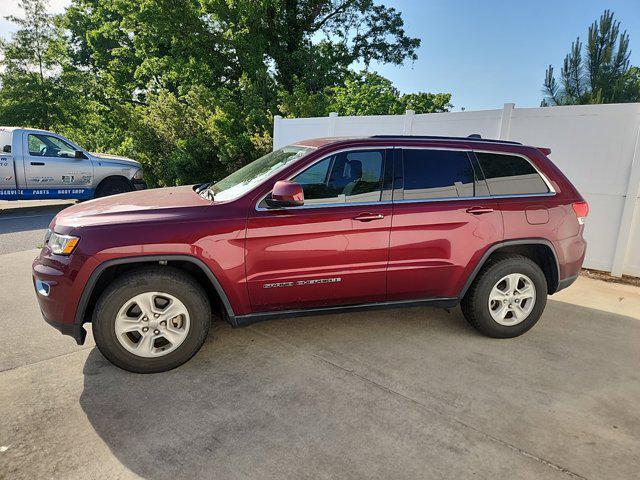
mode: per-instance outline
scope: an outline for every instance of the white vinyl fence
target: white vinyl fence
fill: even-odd
[[[335,114],[321,118],[284,119],[276,115],[274,121],[274,149],[304,139],[332,136],[363,136],[382,134],[464,136],[475,133],[487,138],[521,141],[525,144],[552,148],[551,158],[573,182],[589,203],[590,211],[584,236],[589,242],[585,267],[607,271],[617,276],[624,274],[640,276],[640,103],[628,104],[595,105],[516,109],[513,104],[505,104],[502,110],[471,111],[429,114],[415,114],[410,111],[403,115],[340,117]]]

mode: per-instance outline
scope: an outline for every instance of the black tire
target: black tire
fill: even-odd
[[[495,338],[511,338],[521,335],[533,327],[539,319],[545,307],[547,299],[547,283],[545,275],[537,264],[527,257],[513,254],[495,255],[488,261],[476,278],[461,302],[461,307],[463,314],[469,323],[484,335]],[[489,296],[493,288],[501,278],[512,273],[521,273],[530,278],[536,290],[536,297],[533,308],[529,314],[522,322],[512,326],[505,326],[495,321],[491,315],[489,305]]]
[[[152,266],[138,269],[126,273],[114,280],[101,295],[95,307],[92,320],[92,330],[97,347],[104,356],[115,365],[127,371],[138,373],[156,373],[170,370],[183,364],[195,355],[206,339],[211,323],[211,309],[209,301],[203,289],[193,278],[182,271],[168,266]],[[119,309],[130,299],[139,294],[151,291],[156,291],[169,294],[180,300],[187,309],[190,320],[190,325],[186,338],[176,349],[162,356],[150,358],[138,356],[125,349],[116,336],[115,323]]]
[[[99,198],[113,195],[117,194],[130,192],[134,190],[134,189],[130,183],[126,178],[120,177],[116,177],[112,178],[108,178],[99,184],[96,190],[95,198]]]

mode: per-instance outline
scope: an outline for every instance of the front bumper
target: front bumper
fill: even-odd
[[[86,333],[81,323],[75,322],[75,312],[78,299],[78,287],[77,283],[78,267],[82,262],[82,258],[77,258],[76,255],[69,257],[51,254],[46,246],[34,261],[32,267],[33,284],[37,300],[44,320],[63,334],[72,336],[78,344],[84,344]]]
[[[138,190],[136,191],[147,189],[147,185],[145,181],[143,180],[132,180],[131,182],[135,190]]]
[[[86,330],[82,326],[75,324],[70,324],[59,322],[54,321],[50,319],[41,311],[44,320],[48,324],[56,329],[64,335],[72,336],[76,341],[78,345],[84,344],[86,337]]]

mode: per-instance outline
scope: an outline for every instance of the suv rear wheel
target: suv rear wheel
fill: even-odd
[[[201,286],[191,277],[179,270],[169,267],[145,267],[125,274],[115,280],[101,295],[94,310],[92,328],[96,344],[103,355],[118,367],[137,373],[152,373],[170,370],[186,362],[202,347],[210,326],[211,314],[209,302]]]
[[[540,317],[546,304],[547,294],[547,284],[545,275],[536,263],[526,257],[518,255],[498,255],[487,262],[465,296],[461,304],[462,312],[471,325],[485,335],[496,338],[509,338],[521,335],[533,327]]]

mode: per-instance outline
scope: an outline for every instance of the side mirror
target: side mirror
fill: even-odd
[[[85,154],[81,151],[79,150],[75,150],[74,153],[74,158],[79,159],[84,159],[86,158]]]
[[[266,203],[271,207],[278,208],[300,206],[304,204],[304,195],[302,186],[294,182],[286,181],[279,181],[276,182],[272,191],[271,197],[266,199]]]
[[[5,153],[11,153],[12,149],[11,145],[4,145],[2,148],[2,152]]]

